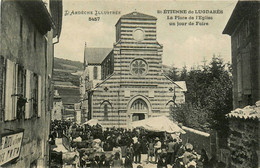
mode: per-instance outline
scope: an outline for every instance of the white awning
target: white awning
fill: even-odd
[[[169,117],[164,116],[160,116],[158,117],[154,117],[143,120],[132,122],[132,127],[135,128],[143,128],[150,131],[159,132],[176,133],[180,133],[185,134],[186,132],[182,129],[175,123],[168,118]]]

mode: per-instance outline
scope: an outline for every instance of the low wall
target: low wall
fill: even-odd
[[[182,134],[181,137],[184,145],[186,143],[191,143],[193,145],[194,149],[196,152],[200,152],[202,150],[200,149],[205,149],[210,159],[212,155],[211,146],[211,141],[210,134],[190,128],[183,126],[182,129],[185,130],[186,134]]]

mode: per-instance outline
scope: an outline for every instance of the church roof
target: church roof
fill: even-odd
[[[101,64],[102,62],[112,50],[112,48],[85,48],[84,55],[84,59],[86,59],[86,61],[89,65],[94,64]]]
[[[121,19],[123,18],[124,19],[136,19],[134,18],[143,19],[149,19],[156,20],[157,18],[153,16],[137,12],[133,12],[122,16]]]

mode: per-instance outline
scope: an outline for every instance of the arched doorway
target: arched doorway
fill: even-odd
[[[131,104],[130,109],[130,113],[132,114],[131,119],[132,117],[132,121],[136,121],[145,119],[146,118],[149,111],[147,103],[143,100],[143,99],[139,98],[137,99]]]

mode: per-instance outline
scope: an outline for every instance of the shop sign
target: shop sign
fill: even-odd
[[[21,146],[24,132],[18,131],[20,132],[6,134],[4,135],[0,135],[1,139],[0,144],[0,166],[1,166],[12,161],[20,156]]]

